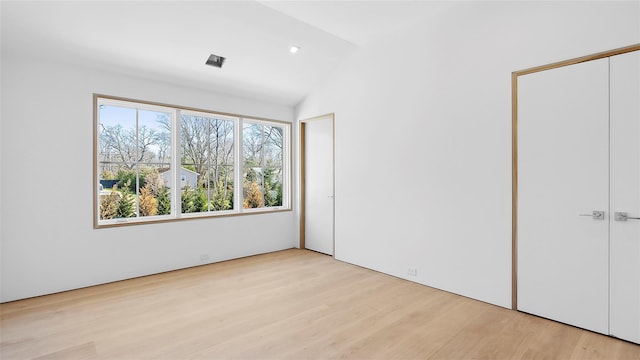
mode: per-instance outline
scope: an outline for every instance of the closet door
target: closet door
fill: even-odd
[[[636,52],[618,55],[611,58],[611,103],[611,209],[613,218],[611,222],[611,285],[611,302],[610,325],[611,335],[640,344],[640,219],[631,219],[620,221],[615,219],[615,212],[626,212],[628,217],[640,218],[640,52]]]
[[[520,76],[518,80],[518,234],[518,310],[599,332],[608,334],[609,306],[609,244],[608,240],[609,196],[609,59],[596,60]],[[604,216],[594,219],[592,211],[604,211]]]

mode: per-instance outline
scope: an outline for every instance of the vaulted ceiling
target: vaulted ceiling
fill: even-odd
[[[452,3],[424,1],[191,1],[77,1],[61,2],[1,1],[2,54],[21,53],[45,61],[64,61],[162,80],[172,83],[292,106],[300,101],[358,47],[388,33],[399,31],[420,21],[425,21],[450,7]],[[210,54],[223,55],[227,59],[221,69],[204,65]],[[290,54],[289,47],[295,44],[302,48],[297,54]]]

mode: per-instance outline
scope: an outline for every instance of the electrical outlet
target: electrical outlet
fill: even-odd
[[[417,276],[417,268],[411,267],[409,267],[407,271],[407,274],[411,276]]]
[[[209,259],[209,255],[207,254],[201,254],[200,257],[200,261],[208,261]]]

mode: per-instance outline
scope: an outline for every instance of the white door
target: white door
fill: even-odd
[[[328,116],[303,122],[304,136],[304,179],[305,183],[304,190],[305,248],[331,255],[334,255],[334,172],[333,115]]]
[[[608,333],[609,307],[609,186],[609,141],[608,137],[609,99],[609,59],[602,59],[520,76],[518,80],[518,295],[518,310],[603,333]],[[605,211],[603,218],[594,219],[591,215],[595,211]]]
[[[611,212],[626,212],[629,217],[640,218],[640,52],[636,52],[619,55],[611,58],[611,173]],[[640,220],[616,221],[615,216],[611,224],[611,298],[610,329],[611,335],[640,344]]]

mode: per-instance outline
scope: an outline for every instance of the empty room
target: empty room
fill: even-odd
[[[0,8],[0,359],[640,359],[640,1],[2,1]]]

